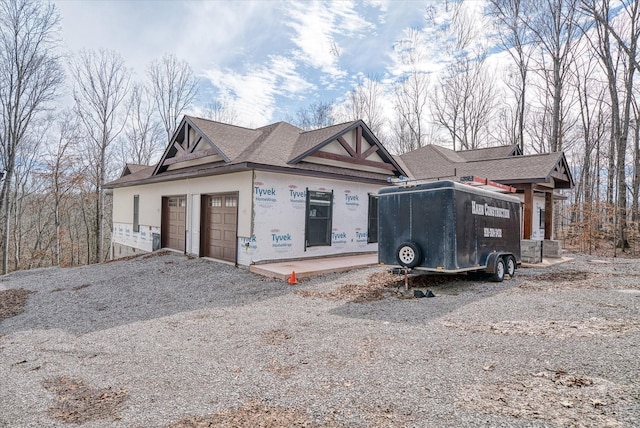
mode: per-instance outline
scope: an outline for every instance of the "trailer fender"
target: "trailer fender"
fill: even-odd
[[[487,262],[485,271],[490,274],[494,274],[496,271],[497,262],[503,255],[504,257],[504,253],[499,253],[495,252],[490,254],[487,258]]]
[[[496,272],[497,261],[501,258],[504,259],[505,267],[509,267],[509,259],[513,260],[514,270],[515,272],[515,267],[517,267],[517,263],[515,258],[512,253],[506,252],[495,252],[490,254],[487,258],[487,262],[485,270],[488,273],[492,274]]]

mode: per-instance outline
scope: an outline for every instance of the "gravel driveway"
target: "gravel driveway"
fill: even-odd
[[[514,279],[498,283],[468,280],[464,277],[415,278],[414,286],[433,291],[435,298],[408,298],[396,292],[395,279],[378,267],[314,278],[292,286],[211,261],[161,253],[127,260],[70,269],[56,268],[19,272],[0,278],[0,427],[204,427],[208,426],[403,427],[479,426],[538,427],[559,426],[640,427],[640,260],[606,259],[576,255],[573,261],[544,269],[519,269]]]

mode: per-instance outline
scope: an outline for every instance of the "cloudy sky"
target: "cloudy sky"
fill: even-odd
[[[168,51],[189,62],[201,82],[199,105],[204,105],[213,99],[227,100],[234,106],[240,123],[246,126],[260,126],[292,116],[297,109],[317,101],[339,101],[360,76],[374,75],[391,80],[401,72],[393,52],[394,43],[404,38],[410,29],[424,29],[428,7],[440,2],[433,0],[414,1],[384,0],[320,2],[264,1],[155,1],[133,0],[110,1],[55,0],[61,15],[64,42],[70,50],[107,48],[120,52],[138,79],[143,79],[146,67],[151,60]],[[437,45],[430,54],[437,58]],[[473,0],[478,6],[484,2]]]

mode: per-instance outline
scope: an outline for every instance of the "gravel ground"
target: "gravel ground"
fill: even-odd
[[[13,273],[0,279],[0,426],[32,427],[194,427],[217,426],[391,427],[462,426],[546,427],[551,426],[640,427],[640,260],[604,259],[574,254],[574,261],[545,268],[518,269],[515,278],[499,283],[469,280],[464,277],[414,278],[413,286],[433,291],[435,298],[409,298],[398,292],[393,279],[380,266],[314,278],[292,286],[210,261],[162,253],[133,259],[70,269],[53,268]]]

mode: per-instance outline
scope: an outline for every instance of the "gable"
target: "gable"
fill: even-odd
[[[120,178],[127,176],[148,168],[148,165],[132,164],[134,163],[127,163],[124,168],[120,176]]]
[[[390,176],[407,175],[405,164],[391,155],[361,120],[331,126],[306,132],[292,125],[282,122],[255,129],[250,129],[185,115],[157,164],[146,168],[144,177],[134,174],[135,167],[126,167],[121,178],[106,185],[114,187],[135,183],[155,182],[193,176],[220,174],[242,170],[263,168],[301,171],[313,175],[336,176],[384,182]]]
[[[554,166],[549,173],[548,177],[554,181],[556,188],[573,188],[574,184],[573,178],[568,165],[566,158],[563,152],[559,160]]]
[[[303,136],[305,144],[311,148],[287,162],[291,165],[303,163],[307,163],[337,167],[347,169],[394,175],[400,175],[404,174],[401,168],[362,121],[357,121],[331,136],[322,140],[311,140],[317,133],[310,132]]]
[[[210,138],[201,131],[186,115],[157,165],[154,175],[167,171],[198,165],[225,161],[229,160],[220,149],[214,145]]]

